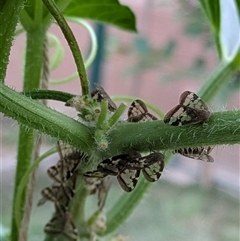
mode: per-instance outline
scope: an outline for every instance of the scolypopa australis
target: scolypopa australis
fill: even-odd
[[[138,160],[132,160],[128,165],[132,166],[135,168],[139,167],[142,171],[143,174],[146,179],[147,180],[151,182],[157,181],[159,179],[164,168],[164,156],[162,153],[156,152],[152,153],[147,156],[142,157]],[[148,110],[144,102],[140,100],[135,100],[131,105],[128,111],[128,121],[131,122],[141,122],[146,121],[157,120],[157,118],[148,112]]]
[[[52,235],[62,235],[66,238],[71,241],[76,241],[78,238],[78,232],[73,221],[71,216],[69,212],[65,212],[63,215],[59,215],[57,212],[52,219],[46,224],[44,229],[45,233]]]
[[[78,165],[83,158],[85,158],[84,154],[78,150],[72,147],[61,148],[59,142],[57,145],[59,152],[60,159],[55,166],[50,167],[47,171],[49,177],[53,179],[56,182],[52,186],[44,188],[41,193],[43,197],[38,203],[38,205],[44,204],[47,200],[52,201],[55,205],[57,212],[63,212],[68,209],[68,206],[70,201],[74,195],[76,181],[77,175],[77,169]]]
[[[136,151],[132,151],[132,152],[124,154],[119,154],[121,155],[114,156],[111,158],[106,159],[99,163],[97,167],[97,170],[85,173],[84,176],[89,177],[97,177],[101,178],[106,176],[109,175],[116,176],[118,175],[120,171],[122,171],[127,163],[137,158],[141,157],[141,155],[140,153]]]
[[[146,121],[157,120],[157,118],[153,115],[149,113],[147,108],[145,104],[142,100],[138,99],[134,101],[133,101],[128,111],[128,117],[127,121],[130,122],[142,122]]]
[[[57,211],[62,213],[68,209],[69,204],[75,193],[76,175],[63,184],[61,183],[56,183],[49,187],[44,188],[41,192],[42,196],[42,197],[38,203],[38,206],[42,205],[47,201],[51,201],[53,202],[55,206]]]
[[[145,168],[150,166],[151,165],[156,163],[159,162],[163,161],[164,157],[165,156],[161,153],[157,152],[154,152],[146,156],[142,156],[140,155],[130,160],[125,164],[125,168],[135,170],[141,170]]]
[[[108,175],[117,176],[117,179],[120,185],[124,190],[128,192],[132,191],[135,187],[137,183],[139,175],[141,170],[144,176],[148,181],[152,182],[157,181],[160,177],[164,167],[164,155],[161,153],[155,152],[148,155],[142,157],[140,153],[136,151],[132,151],[132,152],[115,156],[111,158],[103,160],[97,167],[97,170],[85,173],[84,176],[89,177],[93,177],[102,178],[108,176]]]
[[[142,170],[142,172],[147,181],[153,182],[157,181],[160,177],[164,168],[164,156],[163,154],[158,152],[154,152],[146,156],[144,156],[140,158],[134,159],[127,163],[125,167],[126,169],[133,170]]]
[[[100,210],[102,210],[105,204],[109,189],[110,189],[111,183],[110,177],[106,177],[106,178],[101,179],[101,181],[97,187],[98,204],[99,211]]]
[[[67,203],[68,203],[70,199],[74,196],[75,186],[75,181],[71,180],[64,184],[56,183],[49,187],[44,188],[41,193],[42,193],[42,196],[47,200],[54,202],[61,200],[61,202],[64,202],[65,198]],[[43,201],[41,201],[40,203],[39,201],[39,205],[43,205]]]
[[[177,153],[190,158],[200,160],[207,162],[214,162],[214,161],[213,157],[209,155],[210,153],[213,149],[213,147],[209,146],[205,147],[192,147],[180,149],[175,150],[174,153]]]
[[[137,183],[137,182],[140,172],[139,170],[131,170],[125,167],[128,163],[141,157],[141,153],[134,151],[131,152],[126,154],[122,154],[106,159],[99,163],[96,170],[90,172],[86,172],[83,176],[90,177],[95,177],[100,178],[108,176],[108,175],[117,176],[117,179],[120,185],[125,191],[129,192],[133,190]]]
[[[155,152],[143,157],[140,159],[140,163],[142,162],[144,167],[142,170],[142,172],[147,181],[152,182],[153,182],[157,181],[160,177],[164,168],[164,156],[163,154],[158,152]]]
[[[50,201],[54,202],[54,203],[58,202],[59,199],[62,198],[63,192],[62,188],[63,189],[62,185],[52,185],[54,186],[44,188],[41,192],[41,193],[43,197],[38,203],[38,206],[43,205],[47,200]]]
[[[54,166],[50,167],[47,171],[48,174],[50,178],[57,182],[62,183],[68,180],[73,174],[75,172],[80,160],[79,158],[75,160],[73,159],[66,159],[58,161],[58,163]]]
[[[112,112],[114,112],[117,108],[116,104],[114,103],[110,97],[106,92],[100,85],[96,84],[94,85],[96,85],[96,89],[91,92],[91,94],[92,98],[98,100],[96,101],[100,102],[105,99],[106,100],[108,101],[108,109]]]
[[[75,148],[69,146],[62,148],[58,141],[58,145],[57,145],[60,158],[56,165],[49,168],[48,173],[49,177],[55,181],[53,185],[49,187],[44,188],[41,193],[43,198],[38,202],[38,205],[43,205],[46,201],[50,201],[54,203],[55,208],[55,212],[54,217],[45,225],[44,231],[50,235],[62,235],[67,239],[71,241],[75,241],[78,237],[77,230],[72,220],[69,211],[68,213],[70,202],[74,196],[75,192],[76,181],[78,173],[77,169],[79,164],[86,156],[80,151]]]
[[[208,120],[210,116],[210,112],[208,109],[207,105],[194,93],[189,91],[186,91],[181,94],[178,105],[172,109],[165,115],[164,120],[165,123],[176,126],[180,126],[184,125],[202,123]]]
[[[96,178],[103,178],[111,174],[108,173],[103,171],[95,170],[93,171],[89,171],[85,173],[84,174],[85,177]]]
[[[76,149],[77,148],[69,147],[61,148],[60,144],[58,142],[57,146],[60,159],[57,163],[57,164],[51,167],[47,170],[47,172],[50,178],[59,183],[62,183],[67,181],[74,173],[76,171],[79,164],[81,160],[85,157],[84,153]]]

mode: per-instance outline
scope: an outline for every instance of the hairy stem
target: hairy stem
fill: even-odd
[[[26,126],[34,128],[41,132],[51,136],[57,139],[64,140],[65,142],[77,147],[87,153],[91,153],[93,142],[92,134],[92,130],[79,122],[47,107],[43,105],[36,101],[31,100],[23,95],[16,92],[4,85],[0,83],[0,89],[4,90],[0,96],[0,111],[6,115],[16,120],[20,123]]]
[[[97,129],[106,129],[106,121],[108,110],[108,102],[109,101],[105,100],[101,102],[101,111],[98,118],[97,123]]]
[[[56,20],[62,31],[68,43],[73,55],[76,65],[81,83],[82,91],[82,95],[88,95],[89,91],[87,76],[83,59],[80,49],[74,35],[72,31],[69,27],[65,19],[62,14],[58,9],[57,5],[51,0],[42,0],[45,5],[48,9],[49,11]]]
[[[22,8],[24,1],[22,0],[10,0],[12,1],[4,0],[6,1],[2,0],[0,2],[0,54],[1,58],[0,63],[0,81],[3,82],[5,78],[7,67],[9,60],[10,51],[12,44],[14,33],[19,17],[20,12]]]
[[[155,121],[148,123],[122,124],[117,127],[120,127],[109,131],[108,136],[110,140],[109,151],[112,155],[116,154],[116,150],[129,150],[129,147],[133,149],[142,151],[157,150],[175,149],[187,147],[206,146],[211,145],[232,144],[236,144],[240,143],[240,111],[227,111],[223,112],[217,112],[212,114],[208,122],[201,125],[196,125],[177,127],[167,125],[162,121]]]
[[[124,112],[127,107],[125,104],[121,103],[117,109],[111,117],[110,116],[109,123],[109,127],[111,127],[116,123],[118,122]]]
[[[21,93],[25,95],[26,96],[31,97],[33,99],[43,99],[54,100],[59,101],[66,102],[76,96],[72,94],[64,92],[51,90],[34,90],[32,91],[25,91]]]
[[[227,111],[223,112],[217,112],[212,114],[208,122],[201,125],[197,125],[177,127],[167,125],[162,121],[154,121],[146,123],[130,123],[122,122],[115,125],[109,130],[107,134],[109,142],[109,148],[101,155],[109,157],[131,149],[134,149],[142,151],[157,150],[174,149],[192,146],[216,145],[227,144],[236,144],[240,142],[240,127],[239,123],[240,117],[240,111]],[[79,148],[88,154],[94,150],[94,135],[93,130],[74,120],[62,114],[48,108],[35,101],[29,99],[21,94],[19,94],[0,83],[0,88],[4,89],[0,97],[0,111],[21,123],[37,129],[41,132],[66,142],[74,146]]]
[[[43,46],[45,35],[45,29],[40,27],[37,29],[32,29],[34,30],[27,33],[27,46],[25,66],[24,73],[24,90],[30,90],[39,87],[41,78],[42,65],[43,59]],[[18,143],[17,166],[16,171],[14,192],[13,205],[14,207],[16,197],[17,189],[23,174],[25,173],[29,166],[32,160],[33,155],[34,141],[36,137],[36,130],[31,128],[25,129],[27,128],[21,125],[20,130]],[[15,215],[13,212],[12,221],[12,225],[11,236],[12,240],[19,240],[18,234],[19,230],[15,222]],[[21,214],[21,220],[23,216],[23,209],[25,205],[26,200],[25,189],[23,194],[21,202],[21,209],[17,211]]]

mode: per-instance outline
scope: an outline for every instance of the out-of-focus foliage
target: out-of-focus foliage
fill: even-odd
[[[73,0],[69,5],[64,12],[64,14],[71,16],[91,19],[109,24],[112,24],[121,28],[132,31],[136,31],[135,17],[133,13],[129,7],[120,4],[118,0]]]

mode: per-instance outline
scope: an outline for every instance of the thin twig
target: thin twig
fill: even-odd
[[[57,5],[53,1],[49,0],[42,0],[44,4],[48,9],[57,22],[63,33],[67,41],[73,55],[77,68],[79,76],[81,83],[82,91],[82,95],[88,95],[89,91],[89,89],[86,71],[82,55],[79,47],[75,37],[73,33],[62,14],[58,9]]]

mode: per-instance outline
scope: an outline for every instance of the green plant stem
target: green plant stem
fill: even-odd
[[[43,45],[45,34],[45,28],[39,28],[35,28],[28,32],[27,33],[27,48],[25,60],[24,79],[24,90],[29,90],[38,88],[40,84],[42,67],[43,57]],[[16,196],[18,187],[22,177],[25,173],[29,166],[32,160],[33,151],[35,146],[36,131],[31,128],[25,129],[27,128],[21,125],[20,128],[18,144],[17,165],[16,170],[14,190],[13,205],[13,211],[16,200]],[[15,212],[13,212],[12,219],[11,240],[15,241],[19,239],[19,227],[17,227],[15,220]],[[25,205],[26,193],[26,188],[21,198],[21,208],[17,211],[21,221],[22,220]]]
[[[207,146],[211,145],[234,144],[240,144],[240,111],[226,111],[224,112],[217,112],[212,114],[208,122],[202,125],[180,126],[176,127],[167,125],[162,121],[153,121],[149,123],[121,124],[121,127],[110,130],[108,134],[109,139],[112,140],[109,144],[109,152],[111,155],[115,155],[117,149],[124,151],[129,151],[129,147],[136,150],[145,151],[156,150],[177,149],[186,147]]]
[[[42,68],[43,58],[43,45],[45,37],[46,29],[47,28],[42,27],[43,28],[34,29],[31,31],[27,32],[27,42],[26,51],[24,71],[24,80],[23,89],[24,91],[28,91],[39,88],[39,85],[41,81]]]
[[[73,55],[76,65],[81,83],[82,91],[82,95],[88,95],[89,91],[88,81],[87,78],[86,71],[82,55],[77,42],[72,31],[69,27],[61,12],[59,11],[57,5],[53,2],[55,1],[47,0],[42,0],[43,2],[57,22],[63,33],[68,43]]]
[[[65,92],[50,90],[35,90],[31,91],[25,91],[21,93],[28,97],[31,97],[31,99],[37,99],[41,100],[43,99],[54,100],[64,102],[66,102],[76,96],[77,95],[70,94]]]
[[[63,140],[71,145],[77,147],[88,154],[91,153],[94,138],[93,140],[92,136],[93,134],[92,130],[79,122],[62,114],[51,109],[41,104],[40,103],[14,91],[3,84],[0,83],[0,89],[2,90],[2,94],[0,96],[0,111],[6,115],[16,120],[20,123],[26,126],[37,129],[42,133],[49,135],[57,139]]]
[[[102,130],[106,128],[106,121],[108,109],[108,102],[107,100],[103,100],[101,103],[101,111],[98,118],[97,123],[97,129],[101,129]]]
[[[1,0],[0,3],[0,54],[1,58],[0,63],[0,81],[3,82],[5,78],[7,67],[9,60],[10,51],[12,44],[14,34],[19,17],[20,12],[22,8],[24,1],[22,0],[10,0],[12,1],[5,0]]]
[[[116,123],[117,123],[126,109],[127,106],[125,104],[121,103],[120,105],[114,113],[109,119],[109,127],[111,127]]]
[[[88,56],[84,62],[85,66],[85,70],[86,68],[87,70],[94,60],[97,52],[97,42],[96,35],[94,31],[92,26],[89,23],[82,19],[74,17],[66,17],[67,22],[68,21],[77,23],[81,25],[86,29],[89,34],[91,41],[91,49]],[[71,81],[76,79],[78,75],[78,72],[76,72],[62,79],[56,80],[52,80],[51,78],[50,83],[53,84],[60,84],[67,83]],[[56,62],[60,62],[59,60]]]
[[[18,187],[16,196],[16,200],[14,208],[16,223],[18,227],[19,228],[20,228],[21,220],[20,209],[21,211],[21,200],[24,193],[24,191],[27,185],[28,181],[30,175],[33,171],[39,164],[42,161],[52,154],[56,153],[57,149],[56,150],[56,146],[45,153],[35,160],[33,164],[31,164],[31,165],[24,174],[21,179]]]
[[[85,215],[86,201],[89,194],[89,190],[86,189],[85,182],[83,176],[79,176],[76,187],[78,187],[78,190],[77,188],[76,193],[73,200],[71,204],[71,209],[72,217],[77,228],[79,233],[79,235],[82,239],[85,235],[85,237],[89,237],[90,235],[85,218]]]
[[[80,18],[72,17],[66,17],[66,20],[72,22],[79,24],[83,27],[85,28],[89,35],[91,42],[91,49],[90,49],[88,57],[86,59],[85,64],[85,68],[88,69],[94,60],[96,56],[98,47],[97,42],[97,38],[93,27],[86,21]]]
[[[38,24],[41,24],[43,17],[43,13],[45,9],[44,4],[43,6],[42,2],[38,1],[35,1],[34,10],[34,22]]]
[[[191,146],[213,145],[230,144],[236,144],[240,142],[240,127],[239,123],[240,117],[240,111],[226,111],[224,112],[217,112],[212,114],[208,122],[202,125],[197,125],[177,127],[167,125],[162,121],[154,121],[146,123],[131,123],[121,122],[116,125],[107,133],[109,141],[109,147],[105,152],[104,156],[108,155],[107,157],[119,154],[122,151],[127,151],[133,148],[142,151],[170,149],[176,149]],[[4,85],[0,83],[0,89],[2,88],[2,95],[0,95],[0,111],[23,124],[28,125],[33,128],[35,128],[41,132],[52,136],[81,149],[88,154],[93,151],[94,141],[94,134],[92,130],[80,123],[64,115],[42,105],[22,95],[17,93]]]

